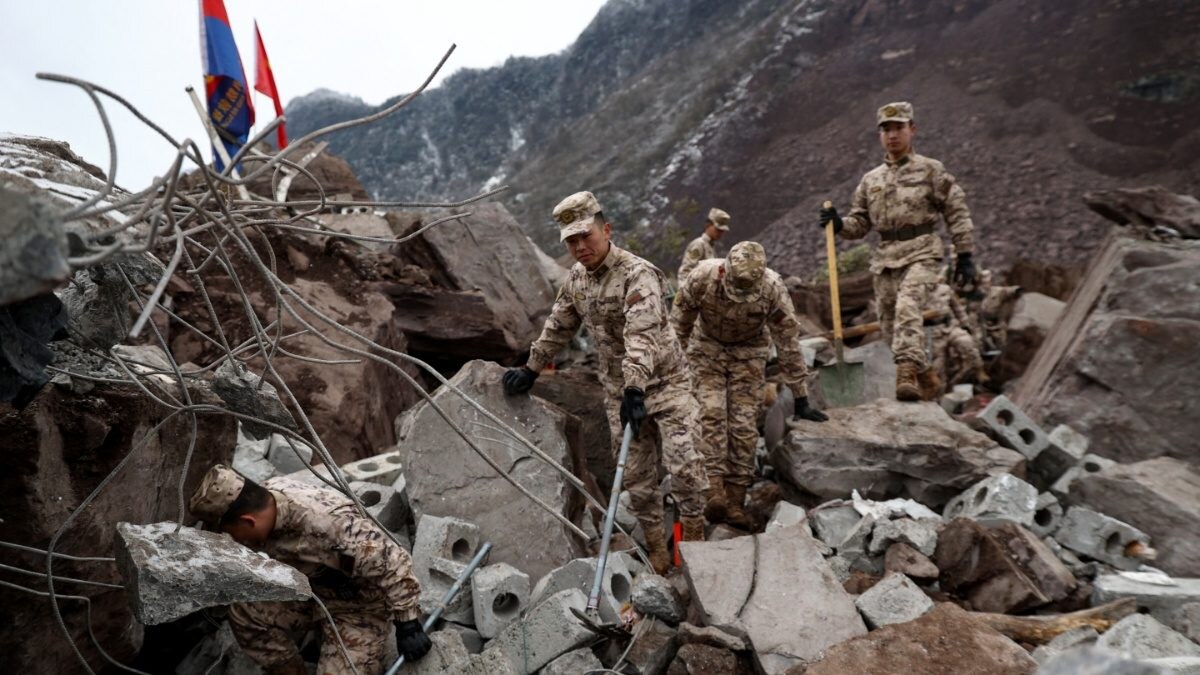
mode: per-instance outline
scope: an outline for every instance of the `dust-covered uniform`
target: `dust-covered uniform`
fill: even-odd
[[[662,496],[657,475],[656,435],[661,441],[663,466],[672,474],[672,492],[682,516],[701,516],[704,505],[704,492],[708,484],[702,458],[696,447],[698,435],[697,410],[684,357],[669,320],[664,297],[665,280],[661,271],[648,262],[612,244],[603,262],[591,271],[576,262],[558,294],[540,337],[532,344],[527,367],[537,373],[554,361],[554,356],[567,345],[581,324],[586,325],[595,342],[600,362],[600,378],[607,394],[606,411],[616,456],[622,437],[620,409],[624,388],[635,387],[645,391],[646,416],[639,436],[631,443],[623,482],[631,497],[631,509],[647,533],[662,531]]]
[[[393,622],[419,619],[419,583],[413,573],[410,554],[390,540],[374,523],[362,516],[349,498],[329,488],[315,486],[284,477],[275,477],[261,484],[275,497],[277,513],[274,530],[261,550],[276,560],[291,565],[309,577],[313,590],[328,607],[350,658],[361,675],[382,673],[385,643],[394,630]],[[265,668],[294,658],[298,650],[289,633],[302,632],[317,623],[326,623],[325,615],[314,601],[240,603],[230,607],[229,621],[236,640],[248,656]],[[331,675],[352,672],[328,627],[324,625],[318,673]],[[344,600],[321,581],[329,572],[340,573],[352,581],[358,597]]]
[[[684,284],[690,273],[702,261],[715,258],[715,250],[713,242],[707,233],[703,233],[687,245],[682,261],[677,274],[677,282],[680,287]]]
[[[961,381],[963,374],[977,372],[983,368],[983,362],[978,342],[968,329],[971,324],[969,316],[954,291],[948,284],[940,282],[931,293],[927,308],[938,314],[925,322],[931,333],[931,343],[932,367],[944,383],[951,385]]]
[[[724,281],[728,262],[724,259],[703,260],[679,288],[672,311],[672,325],[686,351],[701,409],[701,447],[710,479],[724,478],[725,483],[749,487],[753,479],[755,449],[758,437],[756,423],[765,383],[765,368],[772,339],[778,348],[780,369],[779,381],[789,385],[797,398],[807,396],[808,373],[799,343],[800,329],[789,294],[780,276],[771,269],[765,270],[757,296],[740,300],[731,295]]]
[[[863,176],[853,195],[851,211],[843,219],[841,236],[848,239],[862,238],[873,229],[880,233],[881,241],[872,253],[870,270],[874,276],[874,287],[883,339],[891,345],[896,362],[909,361],[921,368],[926,364],[922,326],[922,310],[937,281],[943,245],[933,226],[943,218],[958,253],[971,253],[973,249],[973,225],[962,188],[939,161],[910,152],[896,160],[885,158],[885,162]],[[895,108],[908,104],[893,104],[880,110],[881,123],[896,116]],[[898,112],[910,119],[912,111],[909,107]]]

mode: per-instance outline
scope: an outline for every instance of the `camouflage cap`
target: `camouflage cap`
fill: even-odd
[[[193,494],[189,502],[189,510],[209,527],[214,529],[231,504],[236,500],[245,484],[245,478],[223,464],[215,464],[204,476],[200,485]]]
[[[724,278],[725,289],[728,295],[737,302],[744,302],[756,299],[760,293],[766,268],[765,251],[761,244],[751,241],[737,243],[731,250],[726,260],[726,274]]]
[[[594,216],[602,210],[594,195],[586,190],[571,195],[561,201],[553,210],[553,216],[560,228],[560,241],[564,241],[570,236],[586,233],[595,220]]]
[[[714,225],[718,230],[725,231],[729,230],[730,215],[726,212],[715,207],[710,209],[708,216],[708,221]]]
[[[877,125],[881,125],[887,122],[912,122],[914,119],[914,113],[911,103],[905,102],[892,102],[879,108],[877,112]]]

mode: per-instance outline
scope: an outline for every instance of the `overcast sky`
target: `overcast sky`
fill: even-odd
[[[224,0],[245,69],[253,87],[254,47],[252,22],[257,18],[284,102],[321,87],[352,94],[373,105],[417,87],[451,43],[459,45],[439,80],[458,69],[497,66],[509,56],[553,54],[570,45],[603,4],[603,0],[458,0],[412,1]],[[184,87],[192,85],[203,95],[199,34],[199,0],[40,0],[0,0],[0,132],[38,135],[66,141],[85,159],[107,170],[108,154],[104,131],[89,99],[78,87],[36,80],[34,74],[41,71],[70,75],[95,82],[119,93],[177,137],[206,138]],[[167,170],[174,154],[169,145],[114,103],[108,106],[118,142],[118,183],[128,189],[139,189]],[[260,125],[274,116],[271,101],[256,92],[255,107]]]

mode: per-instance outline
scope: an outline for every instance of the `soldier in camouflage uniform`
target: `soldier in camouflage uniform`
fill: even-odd
[[[976,272],[972,260],[974,228],[962,189],[941,162],[913,152],[912,141],[916,131],[912,106],[904,101],[885,105],[876,112],[881,142],[886,152],[884,163],[867,173],[855,190],[849,214],[843,219],[834,208],[820,210],[820,227],[833,220],[835,231],[850,239],[862,238],[873,228],[879,231],[881,242],[872,255],[870,263],[883,338],[892,348],[897,367],[897,399],[917,400],[922,396],[917,377],[932,377],[925,358],[922,311],[937,280],[943,245],[934,228],[937,221],[944,218],[956,249],[955,284],[961,287],[972,283]]]
[[[1007,342],[1007,334],[1008,310],[1013,300],[1021,294],[1020,286],[997,286],[993,284],[992,274],[991,270],[983,270],[980,276],[980,282],[977,292],[978,300],[970,303],[983,345],[983,350],[994,355],[1004,350]]]
[[[970,318],[953,289],[946,282],[940,282],[931,293],[927,309],[934,311],[938,314],[926,320],[927,329],[932,332],[932,370],[947,387],[967,381],[972,375],[979,384],[987,383],[988,377],[984,371],[979,345],[968,329],[971,325]]]
[[[705,225],[704,232],[687,246],[677,276],[677,284],[682,286],[689,274],[700,261],[715,258],[715,250],[713,245],[729,230],[730,214],[718,208],[712,208],[709,213]]]
[[[412,571],[410,555],[359,512],[351,500],[339,492],[282,477],[269,478],[261,486],[220,464],[211,468],[192,497],[188,508],[211,529],[229,533],[234,539],[308,575],[313,591],[328,607],[348,654],[342,655],[333,632],[324,626],[317,673],[324,675],[358,672],[362,675],[377,674],[383,671],[384,647],[389,632],[395,630],[399,651],[409,662],[421,659],[431,646],[420,622],[419,584]],[[230,608],[229,619],[233,634],[244,652],[270,675],[306,675],[306,668],[289,633],[302,632],[327,620],[315,601],[239,603]]]
[[[779,274],[766,268],[764,248],[756,242],[741,242],[733,247],[727,259],[703,260],[680,286],[672,311],[672,325],[687,355],[701,409],[701,447],[710,484],[704,515],[712,522],[723,521],[747,529],[753,525],[743,508],[746,491],[753,481],[755,448],[758,438],[756,422],[765,384],[765,369],[772,338],[779,349],[780,381],[789,385],[795,397],[794,417],[822,422],[828,417],[808,405],[806,381],[809,376],[799,343],[800,329],[789,294]]]
[[[626,422],[633,426],[634,438],[629,451],[623,482],[631,497],[631,510],[643,527],[651,561],[660,575],[671,566],[663,531],[663,500],[657,475],[656,438],[661,442],[663,464],[672,476],[672,492],[682,516],[683,540],[704,540],[704,493],[708,485],[701,456],[697,449],[697,406],[691,390],[686,362],[671,325],[664,299],[665,276],[650,263],[611,244],[611,228],[592,192],[580,192],[567,197],[553,209],[562,240],[577,261],[559,292],[540,337],[532,344],[527,366],[506,371],[503,382],[509,395],[528,392],[537,376],[569,342],[581,325],[586,325],[595,340],[600,362],[600,377],[607,395],[606,412],[612,434],[614,455],[619,448]]]

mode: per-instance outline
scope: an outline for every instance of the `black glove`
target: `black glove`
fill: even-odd
[[[635,387],[626,387],[620,409],[620,420],[622,429],[628,424],[632,425],[633,438],[639,437],[641,421],[646,418],[646,413],[644,400],[645,396],[642,389]]]
[[[840,232],[843,227],[843,222],[841,217],[839,216],[835,207],[820,209],[820,221],[819,226],[822,230],[832,219],[835,234]]]
[[[323,567],[310,578],[310,584],[328,589],[340,600],[356,600],[359,596],[359,588],[351,578],[339,570],[328,567]]]
[[[539,374],[526,367],[523,366],[518,368],[511,368],[506,371],[502,377],[502,381],[506,394],[511,395],[523,394],[528,392],[532,387]]]
[[[956,257],[956,262],[954,274],[954,283],[961,288],[965,287],[974,283],[976,276],[976,272],[971,253],[958,253]]]
[[[808,399],[805,395],[805,397],[797,397],[794,402],[794,413],[793,420],[802,419],[817,422],[823,422],[828,420],[828,416],[821,411],[809,406]]]
[[[406,663],[412,663],[424,657],[431,650],[431,640],[425,632],[420,622],[416,620],[395,622],[397,647],[400,655],[404,657]]]

